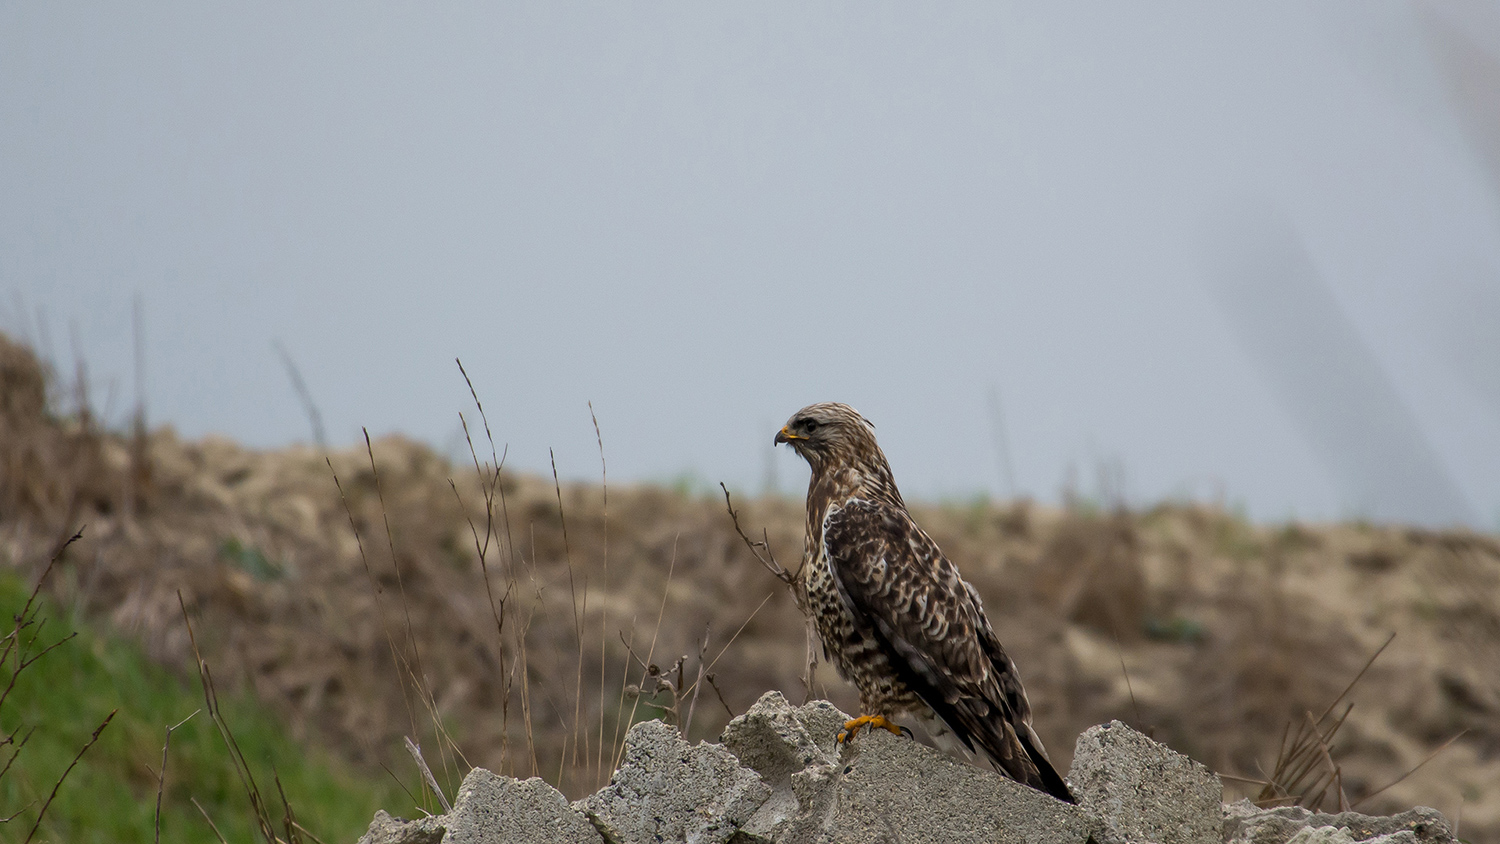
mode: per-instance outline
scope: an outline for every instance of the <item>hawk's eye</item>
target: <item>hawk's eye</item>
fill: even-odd
[[[819,423],[815,420],[810,419],[804,420],[803,425],[804,429],[810,434],[814,432],[817,428]]]

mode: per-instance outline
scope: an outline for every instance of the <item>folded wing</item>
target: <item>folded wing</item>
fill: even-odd
[[[900,676],[900,680],[917,693],[972,751],[976,744],[1010,777],[1068,802],[1075,800],[1051,765],[1030,724],[1030,708],[1013,663],[1005,653],[983,613],[980,599],[938,547],[900,506],[854,499],[829,510],[822,535],[834,580],[861,633],[878,643]]]

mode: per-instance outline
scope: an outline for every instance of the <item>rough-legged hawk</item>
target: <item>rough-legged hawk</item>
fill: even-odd
[[[807,496],[805,563],[809,601],[826,654],[861,693],[861,717],[847,723],[841,739],[849,738],[863,725],[900,732],[887,718],[908,712],[931,722],[940,736],[947,730],[971,752],[982,750],[1005,775],[1064,801],[1075,802],[1065,783],[1053,768],[1031,724],[1031,710],[1015,666],[1002,647],[984,613],[978,594],[908,513],[870,423],[849,405],[821,402],[797,411],[775,437],[776,444],[789,443],[813,469]]]

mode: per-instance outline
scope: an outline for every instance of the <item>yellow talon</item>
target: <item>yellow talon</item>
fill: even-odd
[[[897,725],[880,715],[863,715],[845,723],[836,740],[841,744],[853,739],[861,727],[882,728],[899,736],[906,732],[906,729]]]

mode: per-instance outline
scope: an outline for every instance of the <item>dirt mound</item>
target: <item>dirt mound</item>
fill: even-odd
[[[45,372],[24,349],[0,339],[0,563],[34,568],[81,522],[89,526],[52,585],[60,597],[140,638],[154,657],[191,675],[192,660],[177,601],[181,591],[220,685],[246,684],[283,712],[296,732],[339,748],[352,760],[407,771],[400,736],[425,737],[430,761],[455,784],[468,764],[525,777],[537,772],[575,797],[593,791],[607,778],[628,723],[666,713],[695,738],[711,737],[770,688],[855,706],[852,692],[821,664],[805,690],[806,626],[787,592],[756,562],[734,531],[721,497],[691,498],[655,488],[567,484],[494,470],[486,442],[476,466],[453,466],[423,445],[392,437],[363,448],[325,454],[305,446],[259,453],[222,439],[183,442],[168,427],[127,436],[99,430],[86,412],[60,413],[48,402]],[[1063,754],[1083,729],[1118,717],[1227,775],[1261,779],[1274,765],[1286,725],[1323,712],[1392,631],[1398,635],[1348,698],[1354,705],[1331,750],[1350,803],[1402,776],[1455,734],[1462,736],[1417,773],[1357,807],[1372,813],[1430,804],[1458,820],[1468,841],[1500,841],[1500,543],[1486,535],[1358,524],[1257,526],[1212,507],[1167,504],[1139,514],[1015,504],[913,508],[917,517],[979,589],[1002,641],[1020,664],[1046,745]],[[801,554],[801,500],[736,500],[741,523],[790,564]]]

